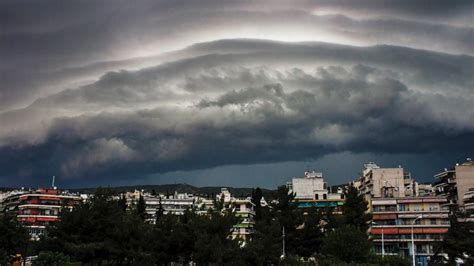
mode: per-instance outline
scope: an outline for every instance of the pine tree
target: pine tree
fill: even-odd
[[[156,212],[155,224],[158,224],[158,222],[161,218],[162,216],[163,218],[164,210],[162,206],[161,197],[159,197],[159,204],[158,208]]]
[[[354,226],[365,232],[368,228],[368,223],[371,218],[371,214],[367,213],[368,207],[368,202],[364,199],[363,195],[359,195],[358,190],[351,184],[345,191],[344,193],[346,200],[343,206],[343,213],[345,224]]]
[[[123,211],[126,211],[127,209],[127,202],[124,194],[123,193],[120,197],[119,202],[118,200],[118,204]]]
[[[474,265],[474,223],[467,221],[468,215],[456,209],[454,209],[450,219],[450,227],[447,234],[446,234],[442,243],[441,243],[432,259],[431,265],[443,264],[445,263],[444,258],[437,255],[442,252],[448,254],[448,263],[455,265],[455,258],[463,258],[467,255],[466,262],[465,260],[466,265]]]
[[[146,218],[146,204],[144,199],[142,195],[140,194],[138,202],[136,208],[136,212],[139,217],[143,220],[147,219]]]
[[[259,220],[261,215],[261,210],[260,212],[261,206],[261,200],[263,196],[261,189],[258,186],[254,191],[254,189],[252,190],[251,199],[252,202],[255,206],[255,220]]]

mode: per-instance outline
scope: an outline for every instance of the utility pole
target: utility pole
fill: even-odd
[[[412,262],[413,266],[416,266],[415,256],[415,252],[414,235],[414,226],[417,220],[422,219],[422,217],[421,215],[412,221],[411,230],[411,234],[412,250]]]
[[[285,249],[285,228],[283,225],[282,230],[282,253],[281,257],[282,261],[286,256]]]

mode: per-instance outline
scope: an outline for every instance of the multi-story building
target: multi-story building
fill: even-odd
[[[432,184],[428,184],[418,183],[417,186],[416,191],[416,195],[419,196],[433,196],[435,195],[433,186]]]
[[[23,189],[19,190],[14,190],[5,192],[1,194],[0,201],[0,212],[2,213],[6,213],[15,214],[18,212],[19,198],[21,194],[24,194],[30,192],[30,190],[26,190]]]
[[[465,192],[464,194],[463,201],[464,209],[466,213],[469,217],[469,221],[474,222],[474,188],[470,188],[469,191]]]
[[[420,194],[420,187],[418,183],[412,179],[410,173],[404,170],[401,166],[394,168],[381,168],[376,164],[371,162],[364,165],[364,168],[362,174],[354,184],[357,184],[360,193],[363,194],[369,205],[369,210],[372,210],[371,199],[374,198],[395,198],[417,196]],[[422,193],[425,193],[426,186],[422,186]]]
[[[147,217],[147,222],[154,223],[156,219],[156,212],[158,211],[160,204],[164,214],[170,213],[174,215],[182,215],[186,209],[190,210],[196,207],[195,202],[197,198],[192,195],[193,194],[175,192],[174,194],[168,195],[161,194],[157,195],[153,195],[149,193],[142,191],[135,190],[134,192],[128,192],[124,194],[127,202],[128,207],[138,203],[140,196],[142,196],[145,202]]]
[[[243,198],[234,198],[227,188],[221,188],[221,193],[216,195],[216,201],[222,201],[223,207],[228,209],[234,212],[236,217],[239,218],[239,222],[233,226],[231,237],[235,239],[236,237],[244,241],[250,240],[254,233],[254,227],[255,223],[254,219],[255,215],[254,205],[251,201],[251,197]]]
[[[194,205],[196,198],[193,194],[183,193],[179,193],[175,192],[174,194],[168,196],[164,195],[159,195],[161,204],[165,214],[171,213],[175,215],[182,215],[186,209],[190,210],[196,205]],[[155,200],[149,202],[146,200],[147,206],[153,206],[155,213],[159,204],[155,196]]]
[[[247,199],[236,199],[231,202],[235,215],[241,220],[233,227],[232,236],[234,238],[239,238],[245,241],[250,239],[254,233],[254,227],[255,223],[254,219],[255,213],[254,208],[255,206],[248,197]]]
[[[449,169],[445,169],[439,173],[434,176],[436,180],[434,184],[436,195],[445,196],[448,198],[448,205],[451,207],[458,207],[462,209],[464,208],[464,203],[463,199],[465,194],[471,189],[474,189],[474,163],[471,158],[467,158],[466,162],[460,164],[456,164],[453,168]]]
[[[344,195],[341,187],[339,187],[332,190],[323,179],[323,173],[312,171],[306,171],[304,177],[294,177],[291,182],[286,183],[290,193],[295,193],[295,203],[301,208],[316,207],[321,208],[328,207],[332,207],[336,212],[340,212],[341,207],[344,203]]]
[[[412,231],[413,235],[414,248],[417,265],[427,265],[428,258],[436,252],[435,247],[438,242],[442,241],[449,228],[449,210],[444,206],[447,201],[446,197],[423,196],[425,197],[378,198],[372,198],[373,214],[373,222],[369,231],[374,244],[375,251],[379,254],[390,255],[399,255],[411,258],[413,249],[412,244]]]
[[[80,196],[66,192],[62,192],[55,188],[46,188],[20,194],[13,195],[10,203],[15,202],[15,208],[13,204],[7,204],[7,208],[11,209],[8,211],[16,211],[18,221],[24,224],[28,229],[32,239],[38,239],[39,236],[45,233],[45,229],[47,225],[57,222],[60,220],[59,216],[62,209],[67,208],[72,208],[76,205],[81,203],[82,199]]]

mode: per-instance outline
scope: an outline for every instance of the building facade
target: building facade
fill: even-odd
[[[401,166],[394,168],[381,168],[376,164],[372,162],[364,164],[364,168],[361,175],[354,184],[359,191],[364,197],[369,204],[369,209],[371,212],[372,208],[371,199],[376,198],[395,198],[419,196],[421,191],[422,194],[427,194],[427,190],[431,190],[428,185],[421,185],[411,178],[410,173],[404,170]]]
[[[160,204],[164,214],[183,215],[186,209],[190,210],[196,207],[196,203],[197,199],[193,194],[175,192],[175,193],[167,195],[163,194],[153,195],[149,193],[142,191],[136,190],[133,192],[126,192],[124,195],[126,199],[127,205],[129,207],[137,204],[141,195],[145,202],[145,210],[147,214],[146,221],[150,223],[155,223],[156,219],[156,214],[160,207]]]
[[[410,258],[412,257],[412,231],[413,235],[414,248],[417,265],[427,265],[429,259],[436,251],[436,244],[442,241],[450,226],[449,221],[449,211],[446,207],[447,197],[423,196],[425,197],[378,198],[372,198],[373,214],[373,222],[369,232],[377,254],[382,254],[382,245],[384,255],[398,255]]]
[[[244,199],[236,199],[231,202],[232,206],[232,210],[235,212],[235,216],[239,218],[239,222],[233,227],[232,234],[232,238],[238,238],[244,241],[250,240],[254,233],[255,219],[254,221],[255,214],[254,205],[249,198]]]
[[[332,190],[325,181],[322,173],[314,171],[306,171],[303,177],[294,177],[291,182],[286,183],[290,193],[295,193],[294,203],[300,208],[308,208],[313,207],[322,208],[331,207],[336,213],[340,212],[345,200],[341,186]]]
[[[77,195],[65,192],[62,192],[55,188],[47,188],[25,193],[18,195],[14,195],[15,199],[18,198],[17,204],[17,208],[13,209],[17,211],[17,220],[26,226],[32,239],[38,239],[40,235],[44,234],[47,226],[60,220],[59,215],[64,208],[70,209],[82,202],[82,198]]]
[[[460,164],[456,164],[453,168],[449,169],[445,169],[439,173],[434,176],[436,180],[434,184],[435,191],[436,195],[445,196],[448,198],[448,205],[451,207],[458,207],[463,210],[464,206],[464,198],[466,194],[469,194],[469,190],[474,189],[474,163],[471,158],[467,158],[466,162]]]

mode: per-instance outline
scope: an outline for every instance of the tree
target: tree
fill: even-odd
[[[83,203],[77,206],[71,211],[61,211],[61,221],[48,228],[48,234],[41,239],[40,246],[40,250],[47,251],[59,252],[69,256],[73,261],[77,261],[85,263],[99,264],[103,262],[107,262],[115,264],[122,264],[126,262],[134,262],[141,261],[150,257],[150,253],[146,253],[147,250],[145,238],[148,234],[149,226],[144,224],[142,219],[133,213],[123,212],[117,201],[113,199],[113,193],[108,190],[98,189],[89,202]]]
[[[260,188],[258,186],[256,189],[252,189],[251,198],[252,203],[254,204],[256,208],[262,207],[261,206],[261,200],[263,196],[263,194]]]
[[[20,254],[25,255],[30,237],[26,229],[20,224],[15,220],[15,217],[5,214],[0,214],[0,265],[6,264],[9,260],[10,256],[15,256],[13,255]]]
[[[448,255],[448,262],[454,265],[456,257],[465,259],[467,265],[474,265],[474,223],[466,220],[471,216],[456,209],[454,209],[450,219],[450,227],[447,234],[446,234],[442,243],[440,244],[430,262],[430,265],[445,264],[445,258],[437,255],[442,251]]]
[[[302,212],[293,201],[295,197],[295,193],[289,193],[287,186],[280,186],[274,194],[275,201],[271,204],[271,208],[272,214],[280,224],[280,233],[283,227],[285,228],[287,252],[290,253],[294,252],[298,245],[297,242],[297,234],[298,236],[297,228],[303,224],[303,216]]]
[[[66,255],[58,252],[54,252],[47,251],[43,252],[40,252],[37,258],[33,261],[32,265],[35,266],[60,266],[75,265],[70,262],[70,258]]]
[[[243,250],[243,254],[246,264],[251,265],[278,265],[280,260],[280,256],[282,253],[282,227],[275,217],[274,218],[269,207],[261,207],[261,218],[256,221],[254,229],[256,230],[252,240],[247,244]]]
[[[162,206],[161,197],[159,197],[159,205],[156,212],[155,217],[156,215],[155,220],[155,224],[158,224],[159,219],[160,220],[164,213],[164,210]]]
[[[224,207],[224,195],[220,195],[222,196],[218,199],[217,198],[213,198],[213,202],[214,208],[216,211],[220,211],[224,209],[225,205]]]
[[[253,188],[251,195],[251,201],[255,206],[255,220],[259,220],[260,219],[261,199],[263,198],[263,194],[260,188],[258,187],[254,190]]]
[[[346,200],[343,206],[343,215],[345,222],[345,224],[354,226],[361,230],[365,232],[368,228],[368,223],[371,219],[371,214],[367,213],[368,207],[368,202],[364,199],[363,195],[359,195],[358,191],[352,184],[347,188],[346,188],[344,193]]]
[[[119,202],[118,200],[118,204],[123,211],[126,211],[127,209],[127,202],[124,194],[123,193],[120,197]]]
[[[139,217],[143,220],[147,219],[146,218],[147,213],[146,212],[146,204],[144,199],[142,195],[140,194],[138,202],[136,208],[136,212]]]
[[[196,241],[194,245],[194,251],[192,255],[193,259],[198,265],[205,264],[214,263],[218,265],[223,265],[231,263],[236,263],[241,258],[238,255],[238,241],[230,239],[229,235],[232,231],[233,225],[238,221],[233,212],[226,212],[212,211],[207,215],[196,215],[190,224],[193,229]]]
[[[298,255],[304,257],[309,257],[319,252],[322,241],[324,236],[323,229],[323,212],[315,207],[311,207],[306,213],[304,219],[304,223],[303,228],[297,231],[297,241],[296,250]]]
[[[366,262],[370,256],[371,248],[371,244],[368,239],[366,233],[359,228],[353,225],[345,225],[334,231],[328,233],[328,234],[323,240],[321,248],[321,253],[327,256],[333,257],[348,263],[355,262]]]

